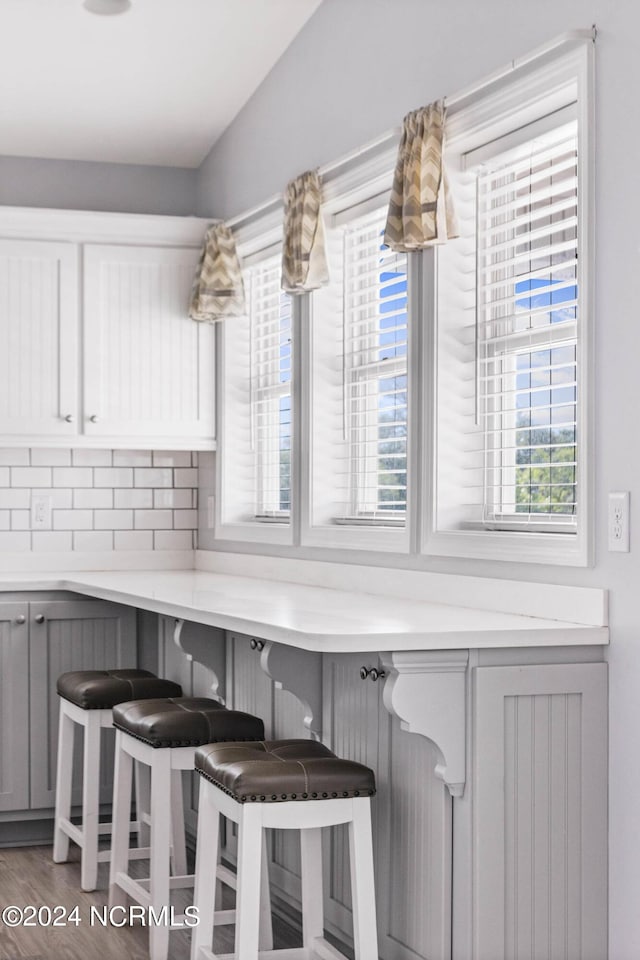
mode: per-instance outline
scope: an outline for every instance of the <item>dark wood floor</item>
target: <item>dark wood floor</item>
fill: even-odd
[[[59,904],[70,910],[77,904],[82,922],[77,926],[57,927],[8,928],[0,922],[0,960],[113,960],[148,960],[148,930],[140,926],[124,928],[89,926],[90,906],[102,907],[107,905],[108,864],[100,865],[99,888],[95,893],[84,893],[80,888],[79,851],[72,845],[70,855],[73,859],[67,864],[54,864],[51,859],[51,847],[35,847],[0,849],[0,909],[12,905],[23,907],[28,905],[53,907]],[[170,960],[189,960],[190,933],[181,931],[171,933]],[[297,946],[301,942],[294,931],[276,919],[274,923],[274,948]],[[233,951],[233,927],[221,927],[215,932],[214,949],[221,953]],[[176,904],[181,907],[190,902],[187,892],[178,892],[183,899]]]

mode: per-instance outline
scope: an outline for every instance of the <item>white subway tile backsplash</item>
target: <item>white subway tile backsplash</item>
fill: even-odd
[[[53,530],[89,530],[93,529],[93,511],[89,510],[74,509],[70,510],[53,510]]]
[[[30,507],[31,497],[31,491],[28,489],[13,489],[0,487],[0,509],[21,509]]]
[[[153,506],[157,509],[167,508],[190,509],[193,504],[193,490],[185,488],[180,490],[172,489],[153,490]]]
[[[66,449],[33,449],[31,452],[31,466],[69,466],[71,463],[71,451]]]
[[[135,529],[171,529],[173,525],[173,518],[171,510],[135,510]]]
[[[133,486],[133,468],[125,467],[117,468],[96,468],[94,471],[94,485],[97,487],[125,488]]]
[[[197,510],[175,510],[173,516],[173,525],[174,529],[187,529],[192,530],[197,528],[198,525]]]
[[[114,550],[193,550],[197,520],[197,476],[198,454],[187,451],[154,451],[47,448],[7,448],[0,451],[0,550],[10,552],[68,552],[72,550],[97,553]],[[31,499],[36,494],[51,498],[51,530],[32,530]]]
[[[191,452],[187,451],[153,451],[153,467],[189,467],[192,465]]]
[[[112,465],[113,459],[113,451],[109,450],[79,449],[74,449],[72,452],[73,465],[78,467],[85,466],[91,466],[108,467]]]
[[[171,468],[153,468],[147,469],[138,467],[135,471],[135,487],[148,487],[152,488],[157,487],[171,488],[174,484],[173,471]]]
[[[174,469],[174,487],[181,488],[187,487],[196,488],[198,484],[198,473],[197,468],[191,468],[187,469]]]
[[[154,534],[154,546],[156,550],[189,550],[193,549],[193,531],[156,531]]]
[[[152,451],[115,450],[113,453],[113,467],[123,466],[134,467],[152,467]]]
[[[73,549],[77,551],[94,552],[110,551],[113,550],[114,540],[114,535],[112,531],[95,531],[78,531],[73,533]]]
[[[79,488],[73,490],[73,504],[74,508],[89,509],[111,509],[114,505],[114,490],[106,488],[90,489]]]
[[[49,532],[35,531],[31,534],[32,544],[32,548],[34,552],[66,552],[72,549],[72,532]]]
[[[0,532],[0,551],[7,552],[24,552],[31,550],[31,534],[28,532]]]
[[[153,491],[149,489],[118,489],[114,491],[114,506],[117,508],[138,508],[145,509],[153,507]]]
[[[150,550],[154,549],[153,538],[153,531],[131,531],[130,532],[120,531],[115,531],[115,550]]]
[[[53,467],[53,485],[57,487],[65,487],[69,488],[82,487],[93,487],[93,470],[88,467]]]
[[[94,529],[99,530],[128,530],[133,528],[133,510],[117,510],[96,510],[94,513]]]
[[[47,467],[11,467],[11,486],[16,487],[50,487],[52,484],[51,473],[51,469]],[[9,485],[7,480],[5,485]]]
[[[27,448],[5,448],[0,450],[0,465],[17,466],[25,466],[30,464],[30,450]]]

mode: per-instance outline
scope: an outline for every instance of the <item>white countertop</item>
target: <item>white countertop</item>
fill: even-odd
[[[203,623],[308,650],[324,652],[350,652],[608,644],[608,628],[500,612],[300,584],[193,570],[68,572],[0,574],[0,591],[65,590],[199,623]]]

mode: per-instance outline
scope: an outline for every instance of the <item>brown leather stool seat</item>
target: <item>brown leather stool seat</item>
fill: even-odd
[[[57,691],[60,696],[85,710],[110,709],[116,705],[125,701],[164,697],[181,697],[182,690],[179,684],[159,678],[149,671],[136,669],[116,669],[112,670],[92,670],[68,672],[60,675],[57,681]]]
[[[195,755],[195,767],[200,774],[237,801],[281,802],[295,800],[322,800],[339,798],[372,796],[375,792],[375,779],[373,771],[364,765],[340,758],[319,742],[307,740],[281,740],[268,742],[211,744],[199,748]]]
[[[246,713],[227,709],[217,701],[208,698],[172,697],[159,699],[147,699],[118,704],[113,711],[113,723],[116,728],[153,747],[164,748],[198,746],[216,741],[241,741],[262,740],[264,736],[264,725],[262,719]]]

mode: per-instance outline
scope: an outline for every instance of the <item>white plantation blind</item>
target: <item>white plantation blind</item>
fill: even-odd
[[[477,373],[478,419],[484,440],[483,522],[501,526],[575,530],[577,511],[577,445],[579,441],[577,415],[579,301],[578,280],[578,198],[577,125],[573,122],[532,141],[482,167],[477,178]]]
[[[345,515],[352,521],[377,523],[404,524],[407,499],[407,259],[405,254],[393,252],[383,245],[385,210],[380,210],[348,225],[343,234],[343,286],[344,320],[343,335],[345,452],[350,500],[345,506]]]
[[[251,330],[251,431],[256,473],[256,516],[264,520],[287,521],[291,506],[291,436],[292,324],[291,297],[280,290],[280,260],[273,259],[252,267],[249,272],[249,311]]]

